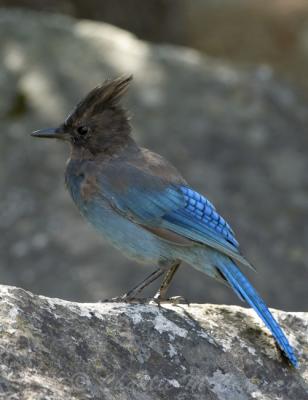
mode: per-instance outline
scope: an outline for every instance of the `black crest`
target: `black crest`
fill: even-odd
[[[113,108],[118,107],[119,101],[123,95],[127,92],[128,87],[133,78],[131,74],[128,76],[124,76],[111,80],[106,80],[100,85],[96,87],[88,93],[84,99],[79,103],[69,115],[65,121],[65,125],[70,125],[73,121],[81,119],[86,119],[101,113],[108,108]]]

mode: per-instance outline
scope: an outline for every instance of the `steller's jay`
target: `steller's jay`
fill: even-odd
[[[66,168],[65,181],[72,198],[83,216],[112,244],[125,254],[141,263],[155,264],[159,268],[128,293],[121,298],[130,302],[146,286],[164,274],[160,289],[156,297],[158,301],[164,299],[171,281],[181,262],[184,261],[201,271],[232,288],[241,299],[246,301],[257,313],[272,333],[279,347],[292,365],[297,367],[297,359],[284,333],[261,298],[238,267],[252,267],[241,254],[233,231],[226,221],[219,215],[211,202],[191,188],[175,168],[159,155],[137,145],[131,135],[131,129],[127,115],[119,103],[133,77],[129,76],[107,81],[95,88],[80,102],[61,125],[55,129],[44,129],[31,133],[35,137],[60,139],[69,143],[71,148],[70,158]]]

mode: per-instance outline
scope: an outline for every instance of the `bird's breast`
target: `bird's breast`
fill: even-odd
[[[71,196],[74,202],[83,216],[92,224],[101,235],[113,245],[129,257],[143,263],[156,263],[162,258],[166,258],[168,253],[167,248],[167,244],[159,239],[158,237],[142,227],[132,222],[116,211],[105,197],[103,188],[98,186],[99,182],[95,179],[95,175],[87,174],[83,173],[83,167],[72,165],[68,165],[65,176],[66,185]]]
[[[94,198],[99,192],[99,185],[95,174],[90,174],[92,173],[86,170],[85,166],[82,162],[70,161],[67,166],[65,177],[65,182],[69,192],[72,198],[79,208],[82,209],[87,203],[91,202]]]

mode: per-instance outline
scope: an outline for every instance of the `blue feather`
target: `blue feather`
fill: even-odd
[[[185,187],[181,187],[180,189],[184,195],[185,201],[185,209],[191,213],[193,217],[198,219],[202,221],[208,228],[214,230],[217,234],[225,239],[232,244],[236,248],[240,247],[236,239],[233,231],[227,222],[217,213],[215,208],[213,204],[207,199],[203,196],[189,188]]]
[[[161,180],[151,176],[151,188],[143,183],[147,182],[146,175],[141,179],[142,173],[131,168],[130,173],[132,180],[136,173],[138,177],[134,179],[134,185],[128,186],[125,193],[119,193],[118,189],[114,184],[112,179],[102,181],[102,187],[104,188],[105,194],[108,193],[109,200],[115,209],[125,217],[143,226],[165,228],[198,243],[205,244],[229,256],[238,262],[253,269],[252,265],[239,253],[239,245],[230,226],[217,212],[212,203],[203,196],[186,186],[173,185],[162,182]]]
[[[239,253],[239,245],[230,226],[217,212],[212,203],[203,196],[187,187],[179,187],[180,191],[183,193],[185,201],[184,207],[176,208],[162,216],[161,226],[196,242],[205,244],[229,256],[240,263],[253,269],[252,265]]]
[[[294,367],[298,367],[298,361],[287,338],[262,299],[247,279],[232,261],[230,259],[229,262],[224,261],[220,263],[218,267],[217,267],[231,286],[240,297],[246,300],[249,305],[254,309],[272,333],[284,355],[288,358]]]

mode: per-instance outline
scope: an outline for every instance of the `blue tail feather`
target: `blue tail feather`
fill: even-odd
[[[298,362],[293,350],[281,328],[257,292],[235,264],[230,259],[227,263],[225,260],[217,267],[231,286],[240,297],[246,300],[246,301],[256,312],[270,330],[277,342],[284,355],[288,358],[291,364],[297,368]]]

